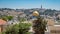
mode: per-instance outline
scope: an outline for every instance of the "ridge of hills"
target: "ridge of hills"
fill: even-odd
[[[5,8],[0,8],[0,14],[3,13],[7,12],[5,13],[12,12],[22,12],[26,14],[32,14],[33,11],[40,11],[38,12],[42,15],[48,15],[52,16],[55,15],[60,14],[60,11],[54,9],[52,10],[53,9],[48,9],[38,8],[26,9],[17,9]]]

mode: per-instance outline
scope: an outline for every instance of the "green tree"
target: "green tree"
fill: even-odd
[[[3,16],[0,18],[6,21],[9,21],[13,19],[13,16]]]
[[[18,17],[18,19],[21,23],[22,22],[26,21],[26,18]]]
[[[7,17],[3,16],[3,17],[0,18],[4,20],[7,21],[8,20]]]
[[[21,23],[17,24],[11,25],[7,27],[5,32],[3,33],[8,34],[29,34],[29,32],[28,32],[31,25],[32,24],[26,23]]]
[[[13,18],[13,16],[6,16],[8,20],[12,20]]]
[[[19,28],[19,26],[20,25],[17,24],[13,25],[7,26],[5,33],[6,34],[18,34],[19,30],[18,32]]]
[[[22,34],[27,34],[28,33],[29,34],[29,32],[28,32],[30,28],[31,24],[27,23],[20,23],[19,26],[19,33]]]

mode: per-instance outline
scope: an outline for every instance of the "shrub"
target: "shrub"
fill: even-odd
[[[3,33],[8,34],[29,34],[29,29],[31,25],[32,24],[26,23],[18,23],[20,24],[16,24],[8,26],[7,25],[6,31]]]

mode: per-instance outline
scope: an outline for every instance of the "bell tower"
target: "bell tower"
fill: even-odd
[[[41,4],[41,8],[42,10],[42,6]]]

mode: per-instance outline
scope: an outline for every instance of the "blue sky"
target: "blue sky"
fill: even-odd
[[[0,8],[20,8],[18,9],[25,8],[40,8],[41,4],[43,7],[44,8],[48,9],[46,8],[51,9],[55,9],[60,10],[60,0],[0,0]]]

